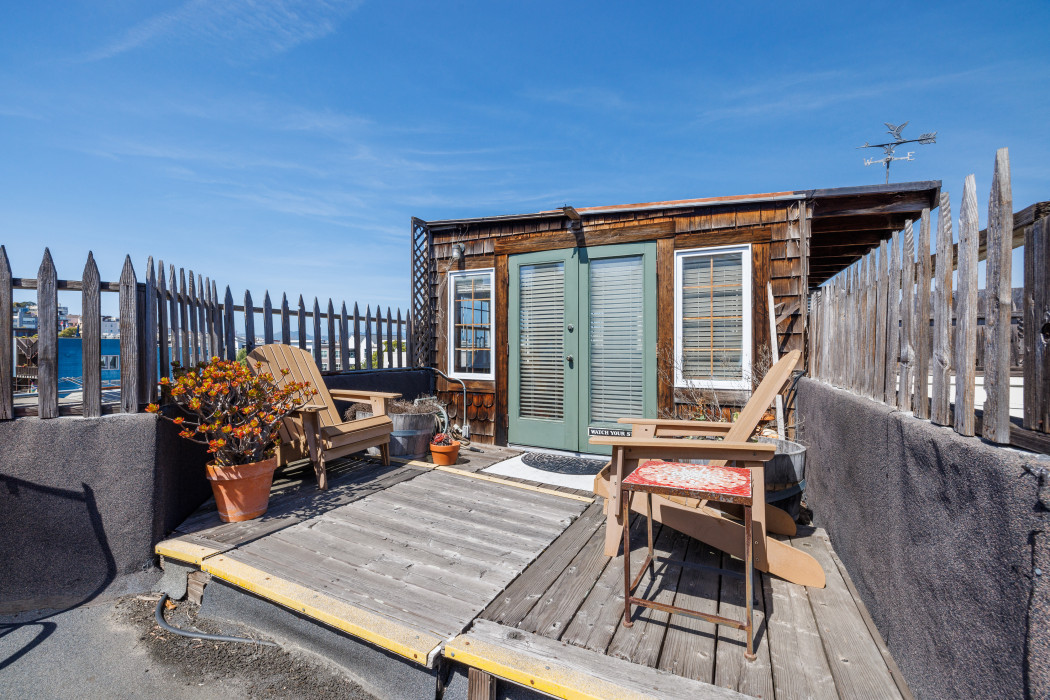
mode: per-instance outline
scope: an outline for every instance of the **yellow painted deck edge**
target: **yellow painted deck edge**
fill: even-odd
[[[551,489],[510,481],[494,476],[434,464],[417,460],[409,460],[391,456],[391,461],[396,461],[408,466],[447,472],[458,475],[500,484],[521,489],[588,503],[594,502],[594,497],[583,496],[558,491]]]
[[[428,633],[414,630],[402,624],[308,589],[227,557],[221,555],[209,558],[202,565],[202,569],[216,577],[359,638],[427,667],[444,641]]]
[[[204,558],[217,554],[220,550],[196,544],[175,538],[158,543],[155,547],[155,552],[165,557],[201,566]]]
[[[501,647],[476,640],[467,634],[458,636],[447,643],[442,654],[452,660],[519,684],[567,700],[658,700],[657,696],[639,693],[584,672],[517,654]]]

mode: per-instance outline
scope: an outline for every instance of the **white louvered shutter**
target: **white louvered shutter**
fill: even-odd
[[[644,375],[645,367],[644,344],[644,269],[642,256],[596,259],[589,262],[590,322],[590,422],[595,423],[615,423],[620,417],[644,416]]]

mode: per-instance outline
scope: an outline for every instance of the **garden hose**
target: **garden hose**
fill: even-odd
[[[184,630],[174,627],[166,622],[163,615],[164,606],[169,596],[164,592],[158,602],[155,611],[155,618],[158,624],[165,630],[181,636],[203,639],[212,641],[235,642],[252,643],[265,646],[280,646],[273,642],[253,639],[203,633]]]

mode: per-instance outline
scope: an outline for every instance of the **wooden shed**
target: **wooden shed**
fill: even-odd
[[[779,352],[806,348],[807,293],[939,202],[939,180],[886,185],[785,192],[596,207],[564,207],[538,213],[436,221],[412,220],[412,331],[417,363],[434,367],[456,381],[438,378],[438,391],[457,421],[469,420],[473,440],[481,443],[514,444],[589,453],[588,436],[616,429],[616,417],[672,411],[686,386],[717,390],[723,405],[742,405],[749,394],[753,363],[769,351],[770,335],[767,283],[773,288]],[[466,384],[466,407],[459,380]]]

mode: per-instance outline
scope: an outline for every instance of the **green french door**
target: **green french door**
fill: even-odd
[[[656,408],[656,355],[655,243],[638,243],[548,251],[511,256],[509,260],[510,296],[508,307],[509,341],[509,441],[516,444],[584,452],[609,452],[589,445],[587,437],[625,429],[616,419],[627,416],[654,416]]]

